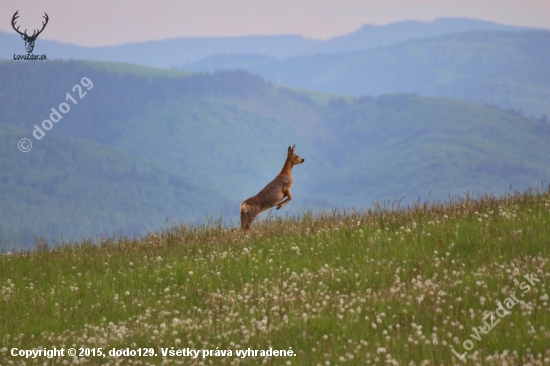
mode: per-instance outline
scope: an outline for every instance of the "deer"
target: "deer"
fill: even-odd
[[[292,171],[293,165],[301,164],[306,160],[295,154],[295,145],[292,147],[288,146],[287,157],[283,167],[280,173],[256,195],[242,202],[240,206],[241,220],[241,230],[249,230],[252,223],[260,213],[277,205],[277,210],[281,209],[292,200],[291,188],[293,184]]]
[[[43,25],[41,30],[34,30],[32,36],[27,35],[27,30],[23,33],[19,31],[19,25],[16,29],[16,21],[18,17],[19,19],[18,10],[13,16],[11,23],[14,30],[19,34],[20,34],[22,39],[24,40],[26,49],[28,54],[32,53],[34,48],[35,42],[37,38],[45,28],[48,22],[49,18],[47,14],[48,13],[44,13],[45,22],[42,22]]]

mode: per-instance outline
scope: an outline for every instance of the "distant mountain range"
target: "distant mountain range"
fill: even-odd
[[[191,72],[209,72],[240,69],[256,74],[273,83],[296,88],[351,96],[380,95],[387,93],[415,93],[422,95],[453,98],[475,103],[488,104],[520,110],[532,116],[550,115],[550,59],[547,54],[550,47],[550,31],[502,25],[478,20],[455,18],[441,18],[431,22],[404,21],[382,26],[366,25],[352,33],[324,41],[309,39],[296,35],[194,38],[135,43],[108,47],[87,48],[38,39],[34,54],[45,53],[49,59],[75,59],[126,62],[160,68],[176,68]],[[24,53],[24,45],[18,34],[0,33],[0,58],[12,59],[14,53]]]
[[[501,31],[475,31],[421,39],[410,40],[360,51],[353,51],[330,54],[303,56],[282,60],[262,55],[216,55],[182,67],[186,71],[201,72],[212,72],[218,70],[242,69],[261,76],[274,83],[304,89],[359,96],[392,93],[413,93],[464,100],[475,103],[492,104],[505,108],[519,109],[531,115],[550,114],[550,31],[505,32]]]
[[[197,223],[222,214],[226,222],[238,223],[238,208],[241,201],[255,194],[281,170],[288,145],[296,144],[298,153],[307,160],[294,170],[293,201],[280,214],[300,213],[304,210],[354,207],[358,209],[372,206],[372,201],[397,200],[407,203],[428,197],[443,199],[468,192],[501,194],[510,188],[522,189],[550,182],[550,126],[547,118],[528,118],[517,112],[442,98],[420,97],[413,94],[391,94],[374,97],[355,98],[292,90],[275,86],[242,70],[184,76],[180,71],[149,69],[132,65],[49,61],[45,62],[2,62],[0,66],[0,239],[0,249],[10,249],[14,241],[23,246],[33,245],[35,235],[53,239],[74,239],[104,235],[143,233],[176,222]],[[66,100],[72,108],[39,140],[34,139],[32,131]],[[94,83],[81,100],[75,86],[84,75]],[[18,150],[18,140],[28,137],[33,143],[32,150],[25,153]],[[77,99],[77,105],[67,99],[67,92]]]
[[[315,54],[330,54],[353,51],[388,45],[406,40],[438,36],[460,32],[479,31],[524,31],[530,28],[509,26],[484,21],[460,18],[440,18],[432,22],[404,21],[382,26],[365,25],[355,32],[323,41],[310,39],[297,35],[222,37],[189,37],[157,41],[133,43],[114,46],[90,48],[50,41],[40,38],[36,43],[34,54],[47,54],[48,59],[66,59],[129,62],[154,67],[163,68],[178,67],[186,63],[196,62],[203,58],[221,54],[235,55],[254,54],[272,57],[280,59]],[[0,58],[12,59],[14,54],[25,54],[23,40],[14,32],[0,32]],[[47,37],[46,32],[40,37]]]

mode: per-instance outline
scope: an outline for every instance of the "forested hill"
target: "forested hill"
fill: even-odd
[[[121,126],[113,122],[144,113],[152,104],[180,98],[184,96],[196,97],[201,96],[222,97],[226,96],[246,97],[261,90],[266,84],[263,80],[244,72],[220,72],[212,76],[205,74],[197,74],[186,77],[152,77],[147,75],[125,74],[104,71],[96,67],[87,66],[81,62],[68,61],[64,62],[30,63],[24,65],[12,62],[2,64],[0,68],[2,84],[0,95],[1,119],[18,127],[29,129],[49,116],[51,109],[66,101],[66,93],[72,93],[79,100],[78,89],[71,91],[74,85],[80,84],[82,77],[86,77],[92,81],[93,87],[90,91],[83,90],[86,94],[67,116],[71,123],[63,123],[63,127],[53,129],[51,134],[57,136],[76,137],[104,142],[111,141],[123,133]]]
[[[106,236],[144,234],[157,228],[169,226],[174,222],[196,223],[207,214],[218,212],[220,208],[227,209],[230,202],[227,195],[198,183],[178,172],[171,172],[159,166],[104,145],[89,141],[61,137],[47,136],[35,144],[31,151],[24,153],[16,149],[19,139],[30,136],[28,132],[0,122],[0,164],[2,168],[0,174],[0,211],[2,219],[0,225],[0,238],[11,250],[11,243],[26,246],[35,242],[35,236],[45,236],[49,242],[82,238],[99,239]]]
[[[409,94],[354,98],[279,88],[243,71],[188,75],[127,65],[48,61],[44,62],[0,62],[0,129],[1,133],[0,178],[0,240],[11,245],[15,238],[24,246],[31,244],[33,235],[42,235],[49,239],[72,239],[118,233],[144,232],[176,221],[203,222],[208,214],[216,218],[221,214],[228,222],[238,223],[238,203],[256,193],[280,171],[288,145],[297,144],[297,152],[307,161],[294,169],[293,200],[282,213],[299,213],[304,209],[367,207],[374,201],[405,197],[404,202],[426,197],[441,198],[470,191],[500,194],[512,187],[521,189],[550,181],[550,129],[545,118],[527,118],[518,112],[446,99],[421,97]],[[78,103],[68,102],[72,108],[38,141],[31,135],[35,125],[41,125],[60,104],[68,101],[68,92]],[[81,99],[75,86],[81,83],[84,76],[94,84]],[[29,138],[33,144],[32,150],[23,154],[16,148],[20,138]]]
[[[474,103],[493,104],[505,108],[519,109],[532,116],[550,115],[550,59],[547,54],[550,49],[550,31],[506,32],[486,31],[453,34],[437,37],[410,40],[385,46],[357,51],[326,55],[310,55],[282,60],[262,55],[217,55],[181,67],[187,71],[200,72],[219,70],[242,69],[260,75],[270,81],[292,87],[357,96],[393,93],[417,93],[423,95],[454,98]]]

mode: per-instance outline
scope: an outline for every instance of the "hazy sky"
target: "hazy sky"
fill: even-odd
[[[50,21],[40,38],[88,46],[110,45],[133,42],[191,36],[230,36],[260,34],[264,35],[283,34],[300,34],[310,38],[324,39],[351,32],[366,24],[382,25],[408,19],[427,21],[440,17],[463,17],[486,20],[505,24],[538,27],[550,29],[550,0],[302,0],[159,0],[153,1],[125,0],[0,0],[0,31],[12,32],[11,19],[15,11],[19,9],[21,30],[39,28],[44,11],[49,14]]]

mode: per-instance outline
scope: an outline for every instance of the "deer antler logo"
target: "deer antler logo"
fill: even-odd
[[[15,31],[20,34],[22,38],[25,42],[25,46],[28,54],[32,53],[34,48],[35,42],[38,37],[47,25],[49,18],[46,12],[45,14],[45,22],[42,22],[43,25],[41,30],[34,30],[32,36],[27,35],[27,30],[23,33],[19,31],[19,25],[16,29],[16,19],[19,18],[18,11],[12,16],[12,26]]]

